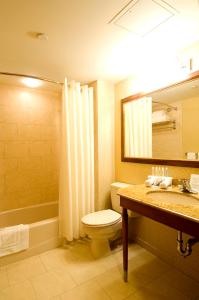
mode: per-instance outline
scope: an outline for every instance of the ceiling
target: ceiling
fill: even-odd
[[[175,13],[165,21],[154,24],[148,20],[151,25],[149,32],[143,36],[120,26],[114,20],[120,12],[127,11],[136,5],[140,5],[139,14],[143,20],[147,19],[147,10],[140,8],[147,2],[162,4],[166,1],[156,0],[69,0],[8,0],[1,1],[0,16],[0,71],[26,74],[44,77],[63,82],[64,77],[82,82],[88,82],[98,79],[104,79],[116,82],[134,73],[142,64],[148,60],[152,61],[156,59],[158,53],[163,62],[165,55],[171,54],[197,40],[199,35],[199,4],[197,0],[167,0],[166,5],[171,7]],[[36,32],[42,32],[48,36],[48,40],[41,40],[36,38]],[[147,26],[138,21],[140,32]]]

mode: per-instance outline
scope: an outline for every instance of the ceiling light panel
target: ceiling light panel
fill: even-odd
[[[128,3],[128,5],[123,8],[110,22],[123,29],[142,37],[146,35],[165,22],[175,15],[177,12],[177,10],[164,1],[158,0],[133,0]]]

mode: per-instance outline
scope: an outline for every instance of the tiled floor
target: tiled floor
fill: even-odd
[[[58,248],[19,262],[0,268],[0,300],[45,300],[49,299],[54,300],[160,300],[189,300],[199,300],[199,284],[166,264],[136,244],[131,245],[129,249],[129,283],[124,283],[122,277],[122,251],[118,250],[114,252],[109,256],[96,260],[92,257],[87,241],[79,241],[64,249]]]

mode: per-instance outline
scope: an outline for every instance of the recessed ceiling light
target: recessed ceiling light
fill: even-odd
[[[23,78],[22,81],[22,83],[28,87],[32,88],[36,88],[42,85],[42,81],[38,79],[30,78]]]

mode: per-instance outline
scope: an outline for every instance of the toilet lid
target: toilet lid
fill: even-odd
[[[106,209],[108,210],[103,210],[88,214],[82,218],[82,223],[89,226],[103,226],[110,225],[116,223],[121,219],[121,215],[118,213],[110,209]]]

